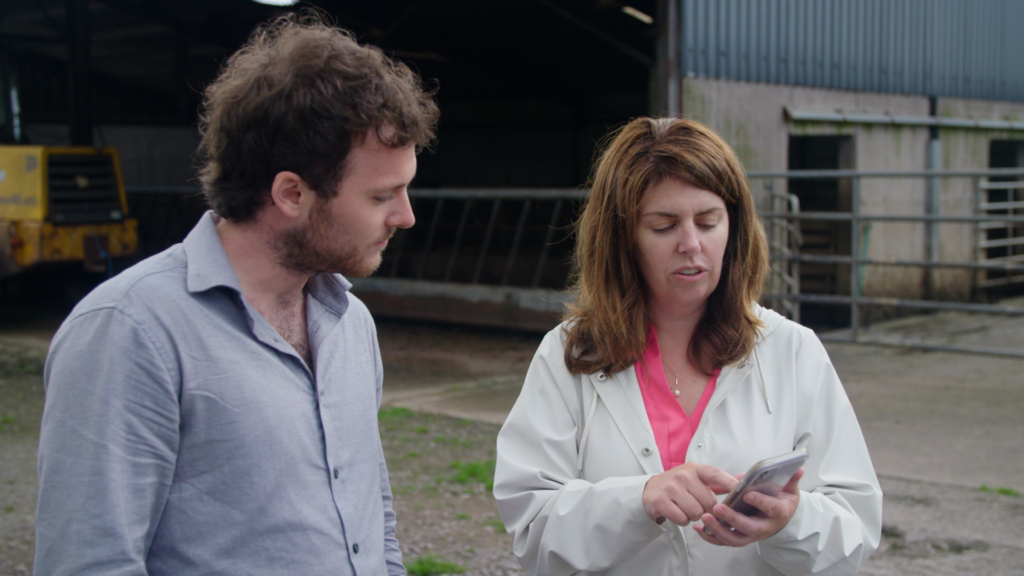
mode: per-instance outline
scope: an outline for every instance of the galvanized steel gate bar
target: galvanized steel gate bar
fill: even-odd
[[[903,341],[896,343],[864,339],[861,335],[860,307],[871,305],[923,310],[950,310],[1003,315],[1024,315],[1024,307],[862,296],[860,280],[865,266],[890,266],[998,271],[1005,274],[1024,273],[1024,264],[1016,259],[1001,261],[980,258],[975,262],[945,262],[929,260],[877,260],[858,255],[861,223],[874,221],[972,224],[982,230],[996,225],[1024,231],[1024,216],[1017,206],[987,205],[980,197],[984,191],[1013,184],[991,183],[986,178],[1024,178],[1024,169],[882,172],[827,170],[747,173],[751,181],[762,181],[769,194],[770,211],[762,212],[771,245],[774,278],[764,297],[779,311],[799,321],[799,302],[847,305],[850,311],[850,336],[824,334],[823,340],[1018,357],[1024,357],[1024,352]],[[429,201],[435,202],[424,244],[414,247],[419,253],[416,261],[403,276],[401,263],[409,259],[406,233],[399,233],[385,275],[353,280],[356,290],[376,314],[541,330],[553,327],[570,296],[562,289],[539,287],[559,218],[566,212],[565,203],[584,200],[587,190],[562,188],[455,188],[409,190],[411,199],[418,207]],[[979,196],[977,215],[904,214],[863,214],[860,210],[860,182],[869,178],[972,178]],[[850,212],[801,212],[797,197],[777,188],[778,182],[811,178],[849,178],[853,182]],[[851,238],[851,255],[816,255],[800,253],[800,220],[849,221]],[[800,263],[849,265],[850,269],[850,295],[802,293],[800,283]],[[528,280],[517,283],[510,281],[521,250],[530,211],[544,204],[552,204],[541,246]],[[502,203],[522,202],[496,284],[482,282],[483,272],[491,256]],[[469,283],[451,281],[466,243],[470,212],[481,202],[491,202],[485,232],[472,265],[473,271]],[[462,201],[454,234],[437,280],[426,279],[447,205]],[[197,193],[196,189],[156,189],[128,188],[131,195]]]

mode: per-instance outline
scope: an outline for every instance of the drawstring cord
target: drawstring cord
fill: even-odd
[[[763,397],[768,413],[772,415],[773,411],[768,396],[766,386],[766,380],[764,376],[756,345],[753,349],[755,361],[760,379]]]
[[[581,475],[583,464],[584,451],[593,417],[596,410],[598,395],[595,388],[593,395],[592,400],[585,423],[579,448],[578,454],[577,469],[578,475]]]
[[[581,476],[583,464],[584,451],[587,441],[591,424],[596,410],[598,395],[595,388],[579,445],[577,464],[577,472]],[[756,345],[753,349],[755,365],[756,365],[760,382],[763,397],[768,414],[773,414],[773,410],[768,397],[765,378]],[[583,392],[581,387],[580,392]]]

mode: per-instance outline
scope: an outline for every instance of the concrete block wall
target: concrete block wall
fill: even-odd
[[[785,171],[788,166],[789,136],[832,135],[852,136],[854,141],[854,169],[861,171],[913,171],[925,169],[929,128],[919,127],[788,121],[783,108],[833,112],[928,116],[929,98],[922,96],[860,92],[702,78],[684,78],[682,93],[682,114],[708,124],[722,135],[734,148],[748,171]],[[862,227],[860,253],[868,258],[882,260],[926,260],[925,231],[923,223],[873,222]],[[925,183],[923,179],[862,179],[860,212],[867,214],[923,214],[925,210]],[[989,143],[994,139],[1024,139],[1024,133],[968,129],[940,129],[943,170],[989,168]],[[864,271],[863,294],[910,298],[924,297],[924,270],[886,266],[866,266]],[[939,99],[938,115],[987,119],[1024,118],[1024,104],[960,99]],[[973,225],[947,224],[940,227],[940,258],[944,261],[974,262],[975,257]],[[955,178],[942,180],[941,211],[945,214],[973,214],[976,204],[974,179]],[[959,270],[941,270],[934,274],[936,293],[940,298],[963,299],[973,294],[974,272]],[[758,205],[767,208],[769,200],[761,182],[752,182]]]

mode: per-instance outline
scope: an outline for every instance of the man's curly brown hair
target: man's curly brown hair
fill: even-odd
[[[218,215],[236,222],[250,222],[270,200],[270,189],[277,172],[294,171],[324,200],[335,196],[349,152],[372,130],[385,145],[397,148],[415,144],[418,153],[432,142],[439,112],[432,93],[424,90],[418,76],[405,65],[387,57],[376,47],[359,45],[350,32],[326,24],[318,13],[307,13],[279,18],[256,29],[246,44],[230,58],[216,80],[206,88],[200,127],[202,138],[199,149],[201,183],[208,202]]]

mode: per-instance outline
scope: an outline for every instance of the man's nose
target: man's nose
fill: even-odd
[[[403,193],[400,198],[395,210],[389,218],[388,225],[393,228],[411,228],[415,223],[416,219],[411,207],[411,203],[407,194]]]

